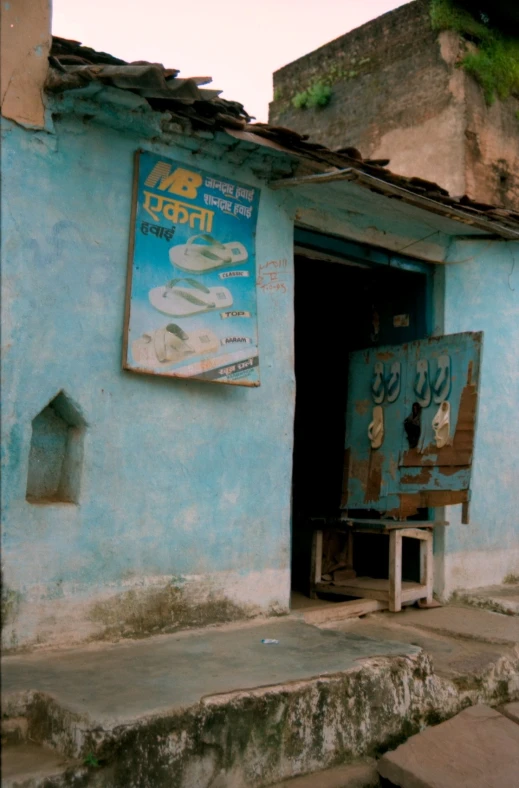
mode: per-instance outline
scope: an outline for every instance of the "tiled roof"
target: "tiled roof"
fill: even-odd
[[[139,61],[130,63],[84,46],[78,42],[53,36],[50,59],[50,67],[46,87],[47,91],[53,93],[84,87],[95,80],[104,85],[131,91],[145,98],[153,109],[170,113],[190,121],[192,127],[205,129],[231,127],[242,128],[251,119],[241,104],[219,98],[220,91],[202,87],[212,81],[210,77],[179,78],[177,69],[165,68],[162,64]]]
[[[188,130],[226,131],[236,137],[272,147],[303,159],[309,165],[302,171],[324,173],[339,170],[350,173],[347,177],[376,192],[417,205],[427,210],[442,214],[504,237],[519,239],[519,213],[474,201],[466,196],[453,197],[437,184],[417,177],[405,177],[391,172],[386,166],[388,161],[364,160],[358,150],[349,148],[333,151],[292,130],[261,123],[253,123],[242,104],[220,98],[220,91],[205,88],[211,81],[210,77],[179,78],[179,70],[165,68],[162,64],[139,61],[130,63],[84,46],[77,41],[53,37],[46,90],[52,94],[83,87],[93,82],[130,91],[144,98],[153,109],[167,114]]]

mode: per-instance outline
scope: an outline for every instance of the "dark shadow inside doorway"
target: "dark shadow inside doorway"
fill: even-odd
[[[297,255],[295,261],[295,360],[296,390],[292,498],[292,589],[304,594],[308,592],[312,530],[310,518],[320,516],[334,516],[339,512],[342,484],[348,378],[348,355],[351,351],[369,347],[400,343],[427,336],[426,313],[427,278],[424,274],[407,272],[383,266],[367,267],[312,258],[310,251],[307,256]],[[369,536],[357,540],[355,547],[357,573],[374,577],[387,576],[388,549],[386,540]],[[417,540],[404,540],[404,573],[411,581],[418,572]],[[403,325],[399,316],[408,316],[408,326]]]

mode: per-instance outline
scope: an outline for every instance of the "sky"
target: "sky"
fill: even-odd
[[[224,98],[241,102],[249,113],[262,122],[268,121],[268,104],[272,99],[272,74],[277,69],[368,21],[403,4],[405,0],[237,0],[114,0],[53,0],[53,34],[77,40],[98,50],[102,50],[128,61],[143,60],[162,63],[166,67],[179,69],[182,77],[195,76],[213,76],[212,88],[221,89]]]

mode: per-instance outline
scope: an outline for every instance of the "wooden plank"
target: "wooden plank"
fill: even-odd
[[[316,588],[316,592],[321,593],[355,597],[386,602],[386,606],[389,607],[389,601],[390,587],[388,579],[366,578],[358,578],[343,586],[337,586],[320,583]],[[427,594],[427,587],[420,583],[406,582],[402,582],[400,598],[402,603],[426,598]]]
[[[402,537],[407,538],[412,538],[421,540],[428,541],[432,540],[432,535],[430,529],[406,529],[402,531]]]
[[[337,621],[356,617],[388,609],[388,602],[371,599],[356,599],[343,602],[331,603],[325,607],[306,610],[302,611],[305,622],[313,624],[321,624],[330,621]]]
[[[398,531],[391,531],[390,535],[389,556],[389,608],[391,612],[399,612],[401,609],[402,597],[401,599],[402,587],[402,533]]]
[[[449,521],[423,521],[393,520],[371,519],[353,518],[343,517],[340,522],[353,526],[360,525],[364,527],[374,526],[386,529],[430,527],[445,526],[449,525]]]
[[[315,599],[315,585],[320,582],[322,577],[322,560],[323,538],[323,534],[322,530],[314,530],[312,541],[311,562],[310,585],[310,597]]]
[[[389,587],[388,585],[389,581],[387,578],[374,578],[366,576],[354,578],[348,583],[348,587],[352,589],[356,589],[357,593],[361,593],[365,590],[383,590],[387,591]],[[409,589],[420,585],[411,581],[402,581],[402,588]]]
[[[427,587],[421,584],[411,584],[414,586],[411,588],[407,588],[402,590],[401,597],[401,603],[408,602],[416,601],[420,599],[425,599],[427,594]]]

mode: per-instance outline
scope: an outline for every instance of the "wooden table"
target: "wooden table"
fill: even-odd
[[[323,582],[322,573],[323,529],[316,528],[313,535],[310,587],[310,596],[315,598],[318,593],[336,594],[383,602],[379,609],[389,608],[391,612],[400,612],[403,603],[423,600],[425,605],[433,605],[433,527],[449,525],[444,521],[410,521],[376,520],[349,518],[337,518],[334,523],[337,530],[346,535],[346,564],[353,575],[353,533],[365,533],[385,535],[389,537],[389,554],[388,579],[381,579],[365,577],[352,577],[335,586],[331,581]],[[412,538],[420,541],[420,583],[402,581],[402,538]],[[312,518],[314,523],[330,524],[331,521],[324,518]]]

